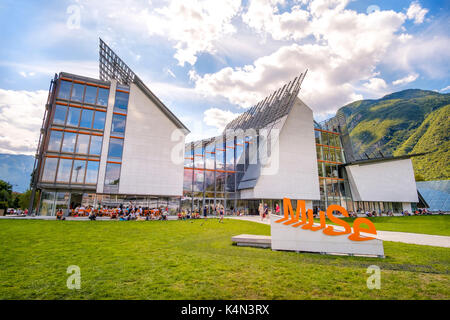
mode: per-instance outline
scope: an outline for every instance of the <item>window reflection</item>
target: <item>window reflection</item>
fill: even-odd
[[[84,100],[85,103],[95,104],[96,103],[97,93],[97,87],[87,85],[86,88]]]
[[[103,106],[107,106],[108,104],[109,93],[109,89],[101,88],[99,88],[98,91],[98,95],[97,104]]]
[[[73,168],[72,173],[71,183],[83,183],[84,179],[85,172],[86,166],[86,161],[79,160],[75,160],[73,164]]]
[[[65,132],[64,134],[64,138],[61,152],[66,152],[73,153],[74,151],[76,139],[76,133]]]
[[[92,110],[87,109],[83,109],[82,112],[80,124],[80,127],[87,128],[91,128],[92,126],[94,111]]]
[[[92,155],[99,155],[101,154],[102,144],[103,137],[101,136],[91,136],[91,141],[89,154]]]
[[[67,120],[67,124],[65,125],[78,127],[79,126],[79,122],[81,109],[79,108],[69,107],[69,110]]]
[[[123,139],[118,139],[112,138],[111,137],[109,146],[108,159],[111,160],[121,160],[122,156],[123,146]]]
[[[71,100],[81,102],[83,101],[84,89],[85,86],[81,84],[74,83],[73,86],[72,91]]]
[[[67,108],[66,106],[56,105],[55,108],[55,110],[53,122],[55,124],[64,125],[66,118]]]
[[[58,94],[58,98],[68,100],[70,99],[70,95],[71,91],[72,82],[70,82],[62,80],[60,83],[60,86]]]
[[[124,92],[116,91],[115,104],[115,111],[126,113],[128,105],[129,94]]]
[[[68,183],[70,178],[72,165],[73,160],[67,159],[60,159],[59,164],[59,165],[56,182],[66,182]]]
[[[95,129],[102,130],[104,129],[105,120],[106,116],[106,112],[95,111],[93,128]]]
[[[112,126],[111,133],[114,134],[119,134],[119,135],[123,136],[124,132],[125,132],[126,116],[115,114],[113,116],[112,122]]]
[[[61,131],[57,131],[53,130],[52,132],[51,130],[50,141],[49,139],[48,150],[50,151],[54,151],[59,152],[61,145],[62,138],[63,134]]]
[[[51,182],[53,182],[55,179],[58,160],[57,158],[46,158],[42,177],[42,181]]]
[[[98,169],[99,163],[95,161],[88,161],[87,164],[86,176],[85,183],[88,184],[96,184],[97,182]]]
[[[119,184],[120,176],[120,172],[121,166],[120,164],[108,163],[106,168],[105,179],[105,185],[114,186]]]
[[[76,149],[76,153],[84,154],[88,154],[88,150],[89,146],[90,136],[88,135],[83,134],[79,134],[78,137]]]

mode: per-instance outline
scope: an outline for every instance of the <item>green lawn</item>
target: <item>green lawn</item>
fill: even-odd
[[[406,232],[439,235],[450,236],[450,215],[433,215],[429,216],[417,216],[383,217],[375,217],[367,218],[374,223],[377,230],[390,231]],[[345,218],[344,220],[348,222],[352,225],[355,218]],[[326,224],[330,224],[329,219]]]
[[[26,221],[0,220],[0,299],[450,299],[450,249],[434,247],[385,242],[386,259],[336,256],[288,252],[277,252],[266,249],[238,247],[231,244],[231,236],[244,233],[269,235],[270,226],[245,221],[227,220],[222,224],[210,218],[202,227],[202,221],[153,221],[149,222],[89,221]],[[367,267],[374,264],[381,268],[381,290],[370,290],[366,288]],[[69,290],[66,286],[67,275],[66,270],[69,265],[78,265],[81,269],[81,290]]]

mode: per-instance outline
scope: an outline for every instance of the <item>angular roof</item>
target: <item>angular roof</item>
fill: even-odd
[[[120,58],[102,39],[100,39],[99,52],[99,75],[101,80],[105,81],[109,81],[112,79],[116,80],[120,83],[126,85],[133,83],[139,87],[142,91],[178,128],[183,130],[187,133],[191,132],[170,110],[144,83]]]
[[[225,128],[224,132],[227,130],[235,130],[240,129],[244,130],[249,129],[260,129],[265,127],[269,124],[286,115],[289,113],[298,94],[302,83],[306,75],[307,71],[306,71],[265,98],[245,112],[230,122]]]

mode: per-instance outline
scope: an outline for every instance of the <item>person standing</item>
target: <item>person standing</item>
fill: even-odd
[[[263,203],[261,202],[258,209],[259,214],[261,218],[261,221],[263,221],[264,209]]]
[[[222,222],[223,222],[224,216],[224,209],[222,208],[219,209],[220,216],[219,223]]]

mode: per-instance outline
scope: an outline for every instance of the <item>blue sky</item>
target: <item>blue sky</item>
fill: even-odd
[[[409,88],[417,88],[449,92],[450,41],[449,34],[449,1],[441,1],[251,0],[193,1],[121,0],[87,0],[47,1],[1,0],[0,5],[0,75],[0,152],[32,154],[35,149],[49,82],[53,74],[64,71],[98,78],[98,38],[102,37],[191,130],[190,140],[216,135],[228,121],[306,69],[308,73],[299,96],[312,108],[318,121],[327,118],[341,106],[358,99],[380,97],[388,93]]]

